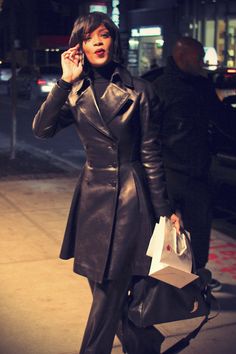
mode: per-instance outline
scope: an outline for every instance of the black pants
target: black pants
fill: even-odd
[[[116,332],[123,346],[128,354],[156,354],[160,353],[160,347],[164,337],[153,327],[142,329],[135,327],[127,317],[127,309],[128,291],[132,286],[134,279],[127,276],[117,280],[106,280],[101,284],[90,281],[89,282],[93,295],[93,300],[83,339],[80,351],[80,354],[111,354],[113,342]]]
[[[175,209],[179,209],[181,214],[185,229],[189,231],[191,235],[191,241],[196,264],[197,268],[205,267],[208,260],[212,214],[211,190],[211,186],[208,179],[194,179],[182,174],[168,170],[166,174],[168,195],[171,203]]]

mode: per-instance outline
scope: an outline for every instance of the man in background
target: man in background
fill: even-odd
[[[225,114],[232,115],[233,109],[227,108],[218,98],[213,87],[207,78],[202,76],[204,52],[202,44],[196,40],[189,37],[182,37],[176,43],[163,74],[153,82],[160,101],[161,113],[161,130],[163,154],[163,159],[166,173],[167,187],[169,198],[174,209],[179,209],[185,229],[190,232],[193,251],[198,271],[205,270],[208,259],[212,215],[211,188],[209,181],[209,172],[211,160],[211,149],[209,141],[209,124],[210,120],[223,127],[225,123]],[[215,279],[211,279],[209,285],[213,291],[220,290],[221,284]],[[229,132],[232,127],[228,126]]]

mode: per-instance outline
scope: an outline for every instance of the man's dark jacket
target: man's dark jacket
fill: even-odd
[[[174,170],[196,178],[206,177],[209,171],[211,156],[211,148],[209,142],[209,122],[214,121],[223,127],[226,125],[225,122],[227,110],[218,98],[212,85],[208,79],[201,76],[195,76],[185,73],[178,68],[171,56],[164,71],[164,73],[153,82],[161,102],[162,118],[162,145],[165,168],[169,170]]]

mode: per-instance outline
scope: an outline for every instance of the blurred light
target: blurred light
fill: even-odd
[[[210,70],[215,70],[217,68],[218,62],[218,58],[217,53],[214,47],[204,47],[205,53],[204,59],[204,63],[208,65]]]
[[[155,42],[158,48],[164,47],[163,46],[164,44],[164,40],[162,39],[158,39],[156,40],[155,41]]]
[[[227,73],[236,73],[236,69],[232,68],[231,69],[227,69]]]
[[[42,85],[41,87],[40,85],[41,91],[42,92],[47,93],[51,91],[53,86],[51,85]]]
[[[46,49],[44,50],[48,52],[49,52],[50,49],[48,48]]]
[[[131,50],[135,50],[138,49],[139,44],[139,40],[132,38],[130,38],[129,41],[129,47]]]
[[[119,0],[112,0],[112,15],[111,17],[113,21],[117,26],[118,28],[120,24],[120,12],[119,8],[120,2]]]
[[[93,12],[97,11],[100,12],[107,13],[107,6],[102,4],[100,5],[99,5],[93,4],[95,5],[90,5],[89,8],[89,12]]]
[[[37,81],[38,86],[39,85],[46,85],[47,82],[45,81],[47,80],[39,79]]]

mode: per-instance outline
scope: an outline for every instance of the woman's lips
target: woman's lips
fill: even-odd
[[[96,51],[95,54],[100,57],[101,56],[103,56],[105,54],[105,50],[104,49],[100,49]]]

